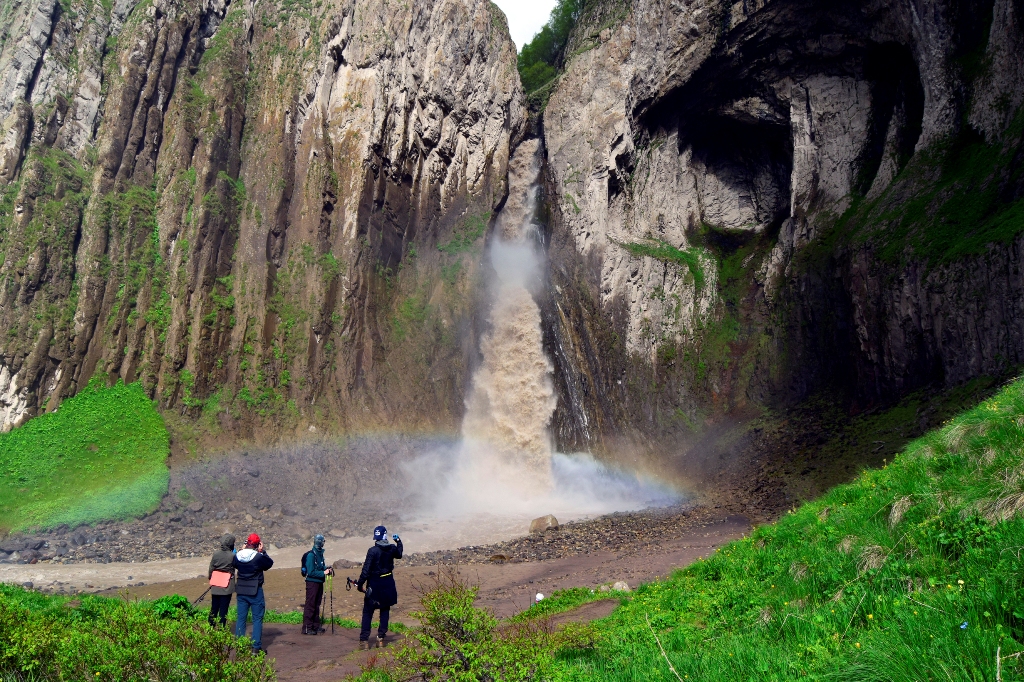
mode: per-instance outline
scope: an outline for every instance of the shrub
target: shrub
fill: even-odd
[[[431,586],[421,596],[421,610],[410,614],[421,623],[409,636],[412,644],[407,643],[385,662],[381,674],[386,679],[403,680],[413,678],[455,682],[475,682],[483,680],[501,680],[510,682],[539,679],[550,667],[557,651],[564,647],[585,648],[593,642],[588,627],[575,625],[554,629],[548,620],[499,621],[491,612],[474,606],[479,588],[464,582],[455,566],[441,566]]]
[[[251,641],[237,639],[230,632],[209,628],[203,614],[194,612],[184,597],[169,597],[153,602],[134,601],[87,596],[76,599],[32,593],[13,586],[0,585],[0,680],[8,677],[38,680],[78,680],[239,681],[260,682],[273,679],[273,673],[262,655],[251,654]]]

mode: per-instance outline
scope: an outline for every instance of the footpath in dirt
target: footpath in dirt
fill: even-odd
[[[419,594],[431,585],[439,563],[459,560],[461,577],[480,588],[477,605],[491,609],[499,617],[508,617],[530,606],[537,593],[549,595],[556,590],[577,587],[598,587],[616,581],[626,581],[631,587],[663,576],[713,552],[716,547],[747,534],[751,528],[744,516],[716,517],[708,510],[699,507],[682,513],[646,512],[613,515],[496,545],[423,555],[411,554],[408,561],[398,561],[395,574],[401,601],[392,611],[392,620],[408,625],[416,625],[409,612],[417,610]],[[300,625],[266,624],[262,644],[274,662],[279,680],[334,681],[360,672],[362,666],[371,665],[380,651],[358,652],[358,629],[337,627],[323,636],[303,636]],[[304,582],[297,568],[276,568],[266,573],[265,591],[268,608],[281,612],[301,610],[304,597]],[[206,589],[205,577],[110,589],[103,592],[133,598],[154,599],[167,594],[181,594],[193,599]],[[339,567],[333,590],[333,610],[337,617],[359,621],[363,595],[344,589],[344,576],[357,577],[359,566]],[[618,603],[617,598],[583,606],[557,620],[591,620],[608,615]],[[534,544],[550,546],[552,558],[515,561],[514,552]],[[483,562],[478,557],[507,557],[510,552],[513,557]],[[599,531],[607,540],[596,540]],[[609,532],[609,524],[620,530]],[[328,594],[326,611],[331,610]]]

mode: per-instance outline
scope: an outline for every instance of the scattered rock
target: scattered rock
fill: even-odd
[[[30,581],[27,581],[22,583],[22,587],[26,588],[27,589],[31,589],[34,587],[34,583]]]
[[[361,568],[361,564],[344,559],[339,559],[332,564],[332,567],[337,571],[357,568]]]
[[[556,518],[553,515],[549,514],[533,520],[530,525],[530,533],[537,533],[544,532],[548,530],[555,530],[559,529],[559,524]]]
[[[626,592],[630,592],[631,590],[627,582],[623,581],[616,581],[612,586],[612,590],[617,591]]]
[[[334,529],[329,532],[330,536],[335,538],[342,539],[347,537],[347,532],[343,530],[338,529]]]
[[[187,510],[190,512],[197,513],[203,511],[205,505],[200,501],[195,501],[188,505]]]
[[[600,592],[605,593],[609,592],[611,591],[611,587],[607,585],[601,585],[599,589]]]
[[[498,563],[502,564],[507,562],[509,559],[509,557],[503,554],[495,554],[490,557],[489,561],[492,563]]]
[[[283,510],[282,506],[278,504],[274,504],[268,509],[267,514],[270,518],[278,519],[282,517],[283,513]]]
[[[13,553],[21,550],[27,548],[27,543],[24,539],[18,538],[9,538],[0,544],[0,551],[8,553]]]
[[[294,517],[298,515],[297,511],[291,508],[287,507],[283,507],[282,510],[283,515],[289,517]]]

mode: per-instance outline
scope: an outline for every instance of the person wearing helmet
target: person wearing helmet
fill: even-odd
[[[374,545],[368,550],[357,585],[357,590],[365,593],[360,636],[360,649],[370,649],[369,639],[374,609],[380,609],[380,620],[375,646],[383,647],[388,628],[390,607],[397,603],[397,590],[393,574],[395,559],[401,559],[403,554],[403,543],[397,534],[393,535],[394,545],[389,543],[385,526],[379,526],[374,529]]]
[[[326,631],[321,625],[319,615],[319,606],[323,597],[325,577],[333,574],[333,569],[326,566],[324,555],[325,537],[318,533],[314,538],[312,549],[303,555],[303,568],[302,573],[305,577],[306,595],[304,610],[302,634],[316,635]]]

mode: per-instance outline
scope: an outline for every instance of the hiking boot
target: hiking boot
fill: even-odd
[[[385,646],[385,642],[384,637],[378,636],[376,639],[376,648],[382,648]]]
[[[368,650],[369,650],[370,646],[369,647],[369,642],[365,640],[361,640],[359,643],[359,650],[363,651]]]
[[[316,635],[318,634],[317,630],[313,629],[309,630],[303,629],[302,634],[307,635]]]

